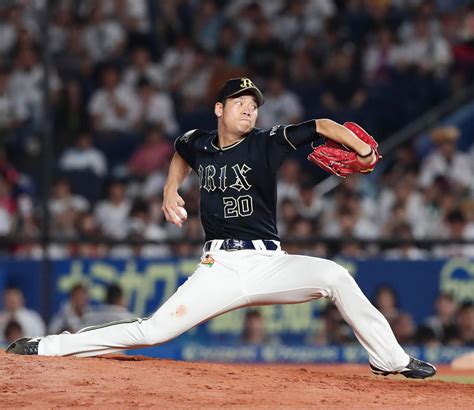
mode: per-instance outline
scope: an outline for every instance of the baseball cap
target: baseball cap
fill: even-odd
[[[252,94],[256,97],[258,106],[264,105],[264,98],[262,93],[249,78],[245,77],[241,78],[237,78],[229,79],[221,88],[218,94],[217,99],[218,102],[223,102],[227,98],[232,97],[236,97],[243,94]]]

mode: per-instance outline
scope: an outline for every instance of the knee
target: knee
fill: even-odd
[[[343,286],[348,286],[346,285],[351,284],[354,280],[346,268],[332,261],[332,265],[330,273],[330,288],[334,290],[334,289],[338,289]]]
[[[181,333],[179,328],[168,323],[164,320],[160,320],[160,315],[155,315],[148,319],[144,319],[139,325],[140,331],[140,339],[139,344],[146,346],[152,346],[162,344],[167,342],[178,336]]]
[[[149,331],[149,332],[142,334],[139,344],[145,346],[153,346],[165,343],[175,337],[175,335],[164,333],[166,332],[153,331]]]

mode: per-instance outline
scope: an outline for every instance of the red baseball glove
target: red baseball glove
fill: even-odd
[[[342,125],[351,131],[360,139],[369,145],[375,154],[375,160],[370,164],[365,164],[359,161],[357,153],[344,145],[333,141],[326,138],[325,143],[315,148],[312,153],[308,156],[308,160],[325,170],[338,176],[344,178],[354,173],[368,173],[372,171],[381,157],[377,150],[378,144],[372,136],[367,133],[364,129],[357,124],[352,122],[347,122]]]

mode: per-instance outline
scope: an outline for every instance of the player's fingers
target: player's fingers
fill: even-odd
[[[172,219],[170,214],[168,210],[167,211],[166,207],[163,207],[162,209],[165,216],[165,219],[170,222],[171,222]]]
[[[184,222],[185,218],[184,218],[179,210],[177,205],[173,206],[164,206],[163,209],[165,216],[165,217],[167,221],[176,225],[179,227],[182,227],[182,222]]]
[[[185,201],[178,195],[177,205],[183,207],[184,207],[185,203]]]

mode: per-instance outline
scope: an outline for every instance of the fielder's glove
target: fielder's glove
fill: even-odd
[[[370,164],[364,164],[358,160],[357,153],[344,145],[333,141],[326,138],[325,143],[315,148],[312,153],[308,156],[308,160],[325,170],[338,176],[344,178],[354,173],[368,173],[372,171],[381,157],[377,150],[378,144],[371,135],[370,135],[361,127],[357,124],[352,122],[347,122],[342,125],[351,131],[360,139],[366,143],[372,148],[372,152],[375,153],[375,160]]]

